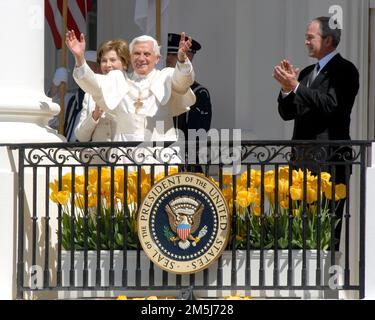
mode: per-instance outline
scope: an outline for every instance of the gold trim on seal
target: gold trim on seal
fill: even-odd
[[[219,258],[226,247],[230,232],[230,224],[227,203],[221,191],[215,183],[202,175],[193,173],[176,173],[162,179],[151,188],[144,199],[138,212],[138,237],[144,251],[150,260],[160,268],[171,273],[180,274],[188,274],[195,273],[207,268]],[[216,221],[216,229],[215,236],[211,235],[211,239],[207,242],[206,251],[198,255],[186,255],[186,259],[174,259],[164,254],[159,245],[155,242],[150,229],[150,218],[156,204],[166,193],[170,194],[175,189],[181,190],[181,187],[197,191],[208,199],[212,210],[208,210],[213,214],[213,221]],[[197,237],[190,235],[191,243],[186,239],[183,232],[179,233],[180,237],[176,236],[178,245],[176,247],[180,252],[180,256],[184,255],[185,249],[199,242],[200,238],[207,237],[203,226],[205,221],[200,221],[199,217],[195,219],[200,226],[200,230]],[[189,226],[186,216],[190,215],[189,219],[194,219],[193,215],[197,212],[197,217],[201,212],[201,204],[198,205],[193,198],[191,201],[187,200],[186,208],[179,206],[179,201],[171,201],[172,205],[176,203],[176,211],[186,209],[188,213],[183,217],[181,224],[184,222]],[[166,209],[165,214],[170,215]],[[180,202],[184,201],[183,195]],[[168,217],[170,224],[171,222],[170,217]],[[158,212],[163,209],[159,208]]]

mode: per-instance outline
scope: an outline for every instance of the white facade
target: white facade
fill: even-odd
[[[283,122],[278,115],[276,100],[279,88],[272,76],[272,67],[285,57],[290,59],[295,66],[303,67],[311,62],[307,56],[303,42],[307,22],[316,16],[328,15],[330,6],[339,4],[343,10],[343,35],[339,50],[343,56],[352,61],[360,70],[360,91],[353,110],[351,131],[353,139],[368,139],[373,126],[374,106],[368,104],[369,96],[372,104],[369,86],[369,76],[375,72],[369,69],[369,20],[370,6],[374,7],[374,0],[232,0],[192,0],[188,1],[171,0],[169,10],[169,31],[178,33],[184,31],[196,38],[202,45],[202,49],[193,60],[198,80],[210,90],[213,106],[213,128],[241,128],[247,131],[249,139],[269,140],[274,139],[290,139],[292,124]],[[0,53],[3,63],[0,79],[0,143],[63,141],[60,137],[46,127],[48,120],[59,111],[59,107],[46,97],[44,91],[50,81],[56,67],[55,63],[57,55],[49,32],[44,33],[44,0],[1,0],[0,5],[0,18],[2,29],[0,36],[1,43],[8,45]],[[2,222],[0,226],[0,299],[15,299],[15,281],[17,189],[17,158],[5,147],[0,147],[0,205],[2,209]],[[134,1],[110,0],[98,0],[98,43],[106,39],[120,37],[128,40],[142,33],[134,22]],[[373,176],[375,154],[372,167],[368,169],[366,206],[369,217],[375,205],[373,197],[375,180]],[[375,280],[366,274],[366,297],[375,297]],[[367,270],[374,270],[375,262],[370,259],[372,253],[368,251],[366,265]],[[367,249],[374,240],[371,234],[373,227],[367,233]],[[368,217],[367,228],[374,224]],[[43,50],[46,38],[46,60]]]
[[[358,68],[361,74],[360,91],[353,109],[351,133],[353,139],[367,139],[368,121],[367,99],[368,95],[368,48],[369,0],[352,1],[348,0],[236,0],[232,1],[220,0],[194,0],[188,1],[172,0],[169,7],[169,31],[177,33],[184,31],[196,38],[202,45],[202,50],[198,52],[193,61],[198,81],[210,90],[213,108],[212,128],[241,128],[250,132],[249,137],[253,139],[265,140],[274,139],[290,139],[293,125],[282,120],[278,114],[276,101],[279,88],[277,83],[272,77],[273,67],[284,58],[290,59],[294,65],[301,68],[313,62],[308,56],[304,43],[304,38],[307,22],[317,16],[330,15],[329,10],[331,6],[341,6],[343,13],[343,28],[341,44],[338,49],[343,56],[353,62]],[[105,1],[98,0],[98,44],[107,39],[120,37],[129,40],[142,33],[134,21],[134,1],[109,0]]]

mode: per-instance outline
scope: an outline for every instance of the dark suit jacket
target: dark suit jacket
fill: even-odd
[[[278,100],[278,107],[279,113],[284,120],[294,120],[294,126],[293,139],[298,140],[350,140],[350,116],[354,101],[359,89],[359,76],[357,68],[349,61],[336,54],[325,66],[314,80],[309,88],[306,86],[309,75],[313,69],[314,65],[309,66],[302,70],[299,77],[300,84],[295,94],[293,92],[283,99],[280,94]]]
[[[196,103],[190,107],[190,111],[187,112],[180,115],[174,119],[175,123],[175,127],[183,131],[185,135],[185,139],[189,138],[188,137],[188,129],[194,129],[196,130],[203,129],[207,131],[210,129],[212,114],[212,107],[209,93],[207,89],[195,81],[191,87],[196,96]]]

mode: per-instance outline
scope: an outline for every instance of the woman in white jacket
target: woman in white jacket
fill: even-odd
[[[86,93],[83,102],[79,122],[75,130],[75,135],[80,142],[95,141],[113,141],[116,130],[116,122],[113,116],[103,111],[94,101],[90,94]],[[127,71],[130,61],[130,55],[127,42],[123,40],[110,40],[101,44],[97,52],[97,60],[102,74],[107,74],[113,70],[120,70]]]

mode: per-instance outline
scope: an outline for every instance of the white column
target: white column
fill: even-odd
[[[365,242],[366,245],[365,252],[365,299],[375,299],[375,257],[374,253],[375,239],[375,196],[374,198],[375,192],[375,143],[372,143],[372,162],[371,167],[367,168],[366,183],[366,216],[365,220],[366,232],[365,230],[366,235]]]
[[[0,42],[2,46],[0,53],[0,60],[2,65],[0,75],[0,203],[1,212],[0,235],[0,300],[16,298],[16,255],[17,205],[17,161],[16,154],[1,145],[5,143],[52,142],[64,141],[63,139],[52,130],[46,127],[48,120],[59,111],[59,106],[53,103],[44,93],[44,0],[0,0],[0,18],[2,30],[0,34]]]
[[[44,0],[1,0],[0,5],[0,18],[2,29],[0,40],[3,45],[0,55],[2,66],[0,76],[0,142],[39,142],[62,141],[57,135],[50,132],[45,128],[49,119],[59,112],[59,106],[51,102],[44,92]]]

